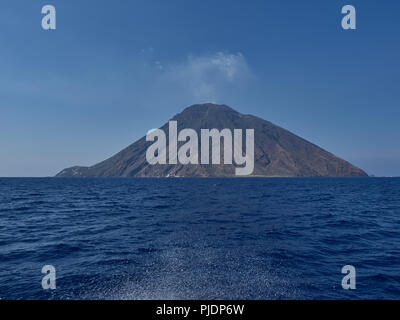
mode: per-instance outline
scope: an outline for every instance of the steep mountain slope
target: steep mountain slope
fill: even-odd
[[[195,129],[198,134],[200,145],[200,129],[243,129],[243,135],[246,129],[254,129],[254,167],[253,176],[310,177],[321,176],[342,177],[359,176],[367,176],[367,174],[362,170],[288,131],[258,117],[240,114],[228,106],[211,104],[204,104],[190,106],[170,120],[178,121],[178,131],[187,128]],[[212,177],[235,176],[235,165],[184,165],[180,164],[150,165],[146,160],[146,150],[154,142],[148,142],[144,137],[108,159],[90,167],[74,167],[62,170],[57,176],[62,177],[169,177],[173,176],[184,177]],[[168,137],[169,126],[167,122],[162,128]],[[182,141],[178,146],[183,145]]]

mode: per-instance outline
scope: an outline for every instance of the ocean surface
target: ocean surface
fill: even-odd
[[[354,178],[268,179],[122,179],[0,178],[0,299],[400,299],[400,178]],[[340,272],[344,265],[353,265],[356,269],[356,290],[343,290],[341,283],[345,275]],[[56,290],[42,290],[43,265],[53,265],[56,270]]]

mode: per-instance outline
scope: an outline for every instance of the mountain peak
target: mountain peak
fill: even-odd
[[[230,111],[234,111],[232,108],[224,104],[218,104],[209,102],[207,103],[199,104],[195,104],[188,107],[184,109],[184,111],[191,110],[189,111],[200,110],[208,110],[213,109],[217,110]]]
[[[203,104],[195,104],[188,107],[184,109],[181,113],[182,114],[194,113],[194,114],[206,116],[210,116],[214,114],[228,112],[230,112],[239,113],[227,105],[221,104],[209,103],[205,103]]]

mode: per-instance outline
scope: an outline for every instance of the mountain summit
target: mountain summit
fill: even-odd
[[[217,105],[209,103],[194,105],[187,108],[170,120],[177,121],[178,131],[187,128],[194,129],[200,137],[200,129],[242,129],[244,133],[246,129],[254,129],[254,170],[251,176],[278,177],[345,177],[368,176],[364,171],[309,142],[282,128],[255,116],[242,114],[225,105]],[[146,150],[154,142],[149,142],[143,137],[115,155],[108,159],[90,167],[82,167],[78,166],[65,169],[55,176],[60,177],[224,177],[235,176],[235,164],[186,164],[162,164],[150,165],[146,159]],[[169,126],[167,122],[162,128],[168,137]],[[180,141],[179,145],[185,143]]]

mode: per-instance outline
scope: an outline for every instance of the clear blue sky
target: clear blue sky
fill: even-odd
[[[253,114],[273,122],[376,175],[400,176],[400,1],[348,0],[344,1],[328,0],[255,1],[249,0],[163,0],[121,1],[2,0],[0,4],[0,176],[50,176],[71,165],[91,165],[112,155],[144,135],[151,128],[158,127],[187,106],[208,101],[227,104],[240,112]],[[47,4],[55,5],[57,12],[57,30],[44,32],[41,27],[41,7]],[[345,31],[341,28],[341,7],[348,3],[357,8],[357,30]]]

